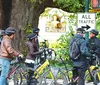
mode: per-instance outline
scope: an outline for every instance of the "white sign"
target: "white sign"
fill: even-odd
[[[77,18],[78,21],[77,22],[78,26],[76,27],[80,28],[84,28],[87,27],[85,28],[90,27],[90,29],[95,29],[95,23],[96,25],[95,21],[96,23],[96,17],[95,13],[78,13],[78,20]]]

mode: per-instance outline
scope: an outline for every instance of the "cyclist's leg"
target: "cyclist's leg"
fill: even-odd
[[[2,70],[1,72],[0,81],[0,85],[6,85],[6,80],[10,66],[10,62],[11,64],[10,60],[5,59],[1,58],[3,59],[0,58],[0,62]]]
[[[73,79],[75,80],[78,75],[78,68],[76,67],[74,67],[72,71],[73,73]]]
[[[34,76],[34,71],[33,70],[29,70],[28,75],[28,79],[27,77],[28,80],[27,81],[28,85],[30,85],[33,81],[32,80],[33,74]],[[27,66],[31,68],[34,68],[34,63],[27,63]]]
[[[84,80],[85,73],[87,69],[86,67],[82,68],[79,68],[78,71],[79,78],[78,83],[78,85],[85,85],[85,78]]]

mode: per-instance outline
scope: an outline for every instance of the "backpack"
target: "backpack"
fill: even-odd
[[[78,60],[80,56],[81,55],[79,42],[81,40],[78,38],[73,38],[70,43],[69,52],[69,57],[73,60]]]

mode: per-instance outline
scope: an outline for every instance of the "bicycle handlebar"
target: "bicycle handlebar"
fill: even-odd
[[[16,56],[15,60],[13,60],[11,61],[11,65],[21,63],[25,60],[25,58],[17,57]]]

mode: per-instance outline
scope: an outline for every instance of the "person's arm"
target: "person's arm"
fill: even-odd
[[[31,55],[35,55],[43,53],[43,50],[35,52],[35,49],[32,44],[28,45],[27,45],[29,49],[29,54]]]
[[[10,54],[12,56],[17,56],[21,53],[19,52],[18,52],[13,48],[11,44],[11,40],[9,40],[9,41],[4,43],[5,48],[8,54]]]
[[[87,47],[87,44],[85,40],[82,40],[81,42],[80,49],[81,52],[83,56],[84,55],[88,57],[94,56],[89,52],[89,51]]]
[[[36,55],[44,53],[43,52],[43,50],[38,51],[31,54],[33,55]]]
[[[97,37],[95,41],[96,47],[95,53],[97,54],[100,54],[100,41]]]

